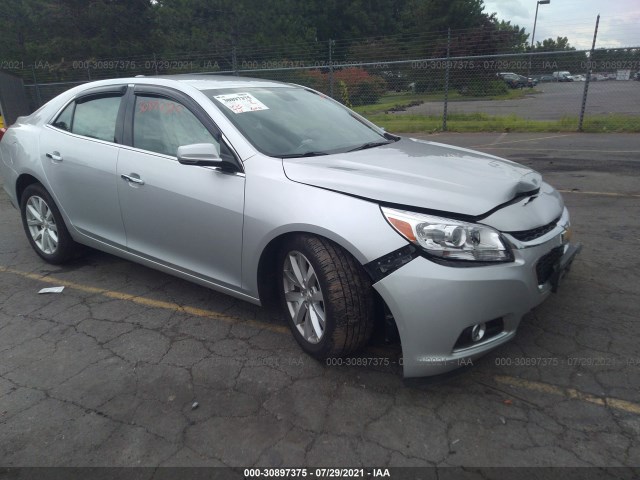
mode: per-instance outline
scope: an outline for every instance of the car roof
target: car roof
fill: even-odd
[[[268,88],[305,88],[299,85],[258,78],[211,74],[199,74],[164,75],[152,76],[141,75],[125,78],[120,77],[93,81],[81,84],[62,93],[43,105],[24,120],[29,119],[35,122],[40,120],[49,121],[51,116],[70,100],[78,95],[82,95],[86,92],[94,88],[116,85],[131,84],[152,85],[172,87],[186,92],[188,88],[202,91],[235,88],[263,87]]]
[[[179,75],[153,76],[142,78],[172,80],[186,83],[199,90],[235,88],[256,87],[291,87],[291,84],[270,80],[261,79],[249,77],[243,77],[226,75],[206,74],[183,74]]]

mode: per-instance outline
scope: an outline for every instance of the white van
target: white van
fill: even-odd
[[[573,81],[573,80],[569,71],[557,71],[552,74],[555,80],[559,82],[566,82]]]

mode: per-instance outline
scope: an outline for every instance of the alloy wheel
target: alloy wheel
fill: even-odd
[[[285,301],[294,324],[302,337],[309,343],[316,344],[320,342],[324,335],[326,324],[326,318],[324,298],[316,272],[306,256],[298,251],[291,251],[285,257],[283,273],[283,281]]]
[[[29,232],[36,246],[44,253],[50,255],[54,254],[58,247],[58,232],[53,212],[45,200],[38,196],[33,196],[28,199],[26,207],[26,219]]]

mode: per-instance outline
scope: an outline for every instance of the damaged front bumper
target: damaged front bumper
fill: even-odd
[[[557,290],[560,282],[569,270],[574,259],[581,249],[581,245],[568,243],[567,224],[560,223],[553,231],[531,244],[513,241],[514,262],[479,267],[459,268],[438,264],[422,256],[418,256],[374,284],[374,288],[382,296],[394,318],[400,335],[402,346],[404,377],[413,377],[435,375],[468,365],[484,354],[513,338],[523,316]]]

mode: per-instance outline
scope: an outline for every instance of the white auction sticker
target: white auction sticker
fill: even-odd
[[[254,111],[266,110],[269,108],[261,102],[259,100],[249,93],[237,93],[233,94],[226,94],[213,97],[231,110],[236,114]]]

